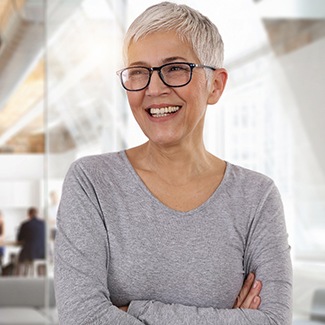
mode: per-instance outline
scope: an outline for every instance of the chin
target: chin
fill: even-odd
[[[159,138],[149,139],[149,142],[157,146],[162,147],[167,147],[165,148],[176,146],[180,146],[181,142],[179,139],[172,138],[168,138],[164,137],[165,138]]]

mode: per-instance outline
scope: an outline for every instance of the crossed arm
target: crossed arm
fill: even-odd
[[[254,273],[250,273],[247,277],[240,292],[239,293],[234,304],[233,308],[251,309],[255,310],[258,309],[259,305],[260,305],[261,299],[259,295],[261,291],[262,287],[262,282],[255,279],[255,275]],[[128,306],[120,306],[119,309],[126,312],[128,311]]]

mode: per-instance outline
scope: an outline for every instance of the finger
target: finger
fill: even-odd
[[[254,283],[254,284],[243,302],[240,307],[246,309],[250,308],[251,305],[256,297],[259,296],[260,293],[262,288],[262,284],[260,281],[256,280]]]
[[[255,279],[255,275],[253,273],[249,273],[245,281],[244,282],[242,289],[241,289],[234,305],[234,308],[236,308],[240,307],[245,300],[251,289],[253,285]]]
[[[261,300],[260,296],[256,296],[256,298],[255,296],[249,308],[250,309],[258,309],[259,306],[261,302]]]

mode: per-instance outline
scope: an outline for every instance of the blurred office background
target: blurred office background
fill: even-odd
[[[37,207],[48,226],[47,260],[43,261],[47,269],[46,279],[51,281],[53,274],[51,229],[55,226],[55,214],[65,173],[71,162],[82,156],[118,150],[142,143],[145,139],[133,120],[115,71],[123,67],[121,47],[123,34],[131,21],[147,7],[160,1],[144,0],[0,0],[0,205],[5,225],[5,237],[2,243],[5,247],[4,266],[9,262],[11,254],[17,254],[20,249],[16,242],[16,235],[22,221],[26,220],[26,211],[31,206]],[[294,269],[294,319],[310,319],[315,290],[325,287],[325,95],[325,2],[321,0],[184,0],[175,2],[188,4],[210,17],[219,28],[225,42],[225,66],[230,73],[226,91],[218,104],[208,109],[205,137],[208,150],[226,160],[265,173],[274,179],[281,192],[285,208]],[[34,268],[27,277],[34,278],[38,276]]]

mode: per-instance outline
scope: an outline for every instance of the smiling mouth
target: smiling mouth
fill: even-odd
[[[165,117],[169,115],[174,114],[182,108],[179,106],[167,106],[169,107],[155,108],[148,108],[146,111],[153,117],[157,118],[161,117]]]

